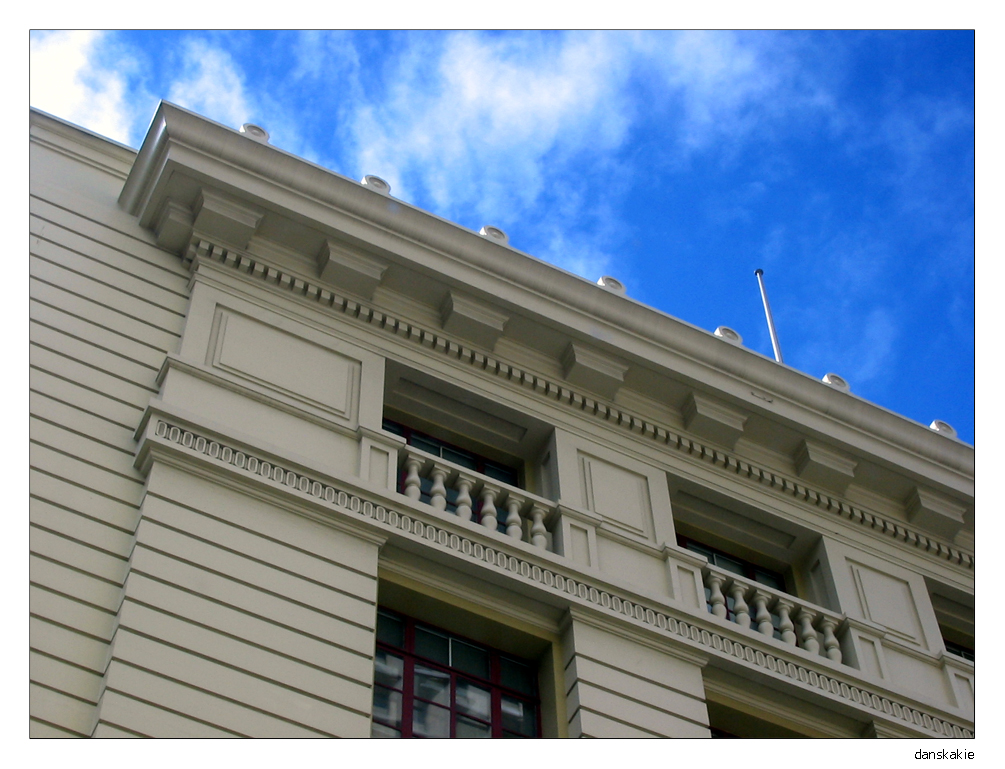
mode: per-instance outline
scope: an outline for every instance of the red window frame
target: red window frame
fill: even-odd
[[[501,681],[501,661],[506,658],[536,671],[534,663],[501,652],[458,635],[389,610],[379,609],[378,622],[381,613],[403,623],[404,639],[402,647],[378,639],[376,646],[378,652],[383,651],[404,660],[400,689],[378,684],[375,679],[374,700],[378,695],[378,688],[401,694],[401,722],[399,726],[378,717],[374,709],[373,724],[400,731],[401,738],[428,738],[424,735],[415,733],[414,715],[416,701],[429,702],[448,711],[450,716],[449,737],[456,738],[458,717],[484,721],[462,711],[458,706],[457,693],[458,680],[463,680],[490,692],[490,724],[491,738],[535,738],[541,736],[541,713],[540,700],[535,682],[532,695],[504,685]],[[484,678],[415,653],[415,634],[417,626],[484,651],[489,654],[489,678]],[[450,676],[450,698],[449,707],[415,695],[415,670],[416,664]],[[504,696],[534,708],[534,723],[532,735],[504,729],[502,701]]]

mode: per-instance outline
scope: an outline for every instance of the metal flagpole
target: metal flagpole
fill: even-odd
[[[783,358],[780,346],[763,279],[763,270],[759,268],[755,272],[759,285],[766,316],[775,358],[777,362],[782,363]]]

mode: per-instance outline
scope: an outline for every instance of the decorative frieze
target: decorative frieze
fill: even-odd
[[[151,443],[170,443],[192,457],[263,482],[278,491],[310,499],[333,508],[343,515],[363,518],[419,543],[437,547],[493,570],[603,612],[701,648],[705,652],[726,656],[777,678],[864,710],[895,718],[936,735],[951,737],[973,737],[971,730],[868,690],[837,669],[837,663],[820,659],[821,668],[814,668],[801,659],[788,659],[744,641],[722,635],[716,628],[703,627],[697,618],[685,620],[607,585],[592,584],[579,573],[564,572],[543,550],[544,561],[536,562],[528,555],[510,550],[517,543],[503,535],[497,543],[481,541],[465,532],[454,531],[447,522],[423,520],[417,512],[401,512],[310,477],[274,461],[267,460],[152,416],[154,423],[141,445],[141,454],[149,462]],[[801,632],[809,639],[813,618],[801,611]],[[828,626],[823,629],[826,652],[833,650]]]
[[[817,510],[835,515],[869,529],[876,534],[892,538],[935,558],[957,564],[971,571],[975,568],[973,554],[834,497],[770,470],[759,467],[617,407],[574,391],[563,385],[501,361],[436,333],[372,308],[247,255],[201,240],[192,242],[182,258],[189,264],[197,258],[210,259],[267,282],[377,329],[384,331],[534,392],[539,396],[648,438],[695,461],[713,465],[740,478]]]

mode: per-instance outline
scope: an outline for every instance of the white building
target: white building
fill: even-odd
[[[974,448],[635,301],[614,281],[598,286],[510,248],[500,230],[472,232],[397,200],[378,178],[355,182],[273,147],[260,129],[233,130],[163,103],[139,153],[37,112],[31,112],[31,734],[122,736],[424,736],[972,736],[974,727]]]

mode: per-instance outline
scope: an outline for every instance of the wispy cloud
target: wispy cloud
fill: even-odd
[[[180,76],[171,83],[167,99],[172,102],[232,127],[238,127],[251,120],[252,111],[249,98],[246,92],[243,75],[229,54],[203,40],[190,39],[185,42],[183,54],[180,58],[184,64]]]
[[[474,227],[486,222],[505,227],[519,223],[525,237],[545,258],[565,266],[579,264],[594,270],[606,266],[604,236],[618,229],[595,220],[598,229],[589,230],[595,257],[560,256],[554,223],[546,220],[562,211],[578,221],[603,198],[609,207],[620,201],[626,190],[644,185],[644,171],[627,158],[640,128],[665,120],[665,143],[656,151],[660,163],[674,165],[694,152],[720,146],[733,154],[745,136],[763,128],[798,104],[817,111],[829,109],[829,98],[783,54],[786,47],[766,39],[723,33],[564,33],[550,32],[503,36],[467,33],[399,36],[386,69],[387,91],[378,102],[358,93],[361,101],[351,115],[357,170],[386,176],[399,196]],[[584,201],[578,211],[569,206],[570,197]],[[340,60],[353,59],[343,51]]]
[[[95,55],[108,33],[89,31],[61,31],[32,34],[30,41],[30,101],[32,105],[123,143],[129,143],[136,116],[136,94],[127,92],[127,81],[124,73],[134,69],[136,63],[129,56],[120,56],[116,61],[101,65]]]
[[[463,34],[440,37],[414,36],[398,54],[386,102],[364,104],[358,112],[354,130],[361,169],[386,175],[402,195],[424,197],[446,217],[475,214],[502,226],[521,220],[545,191],[550,179],[561,176],[561,162],[589,147],[597,153],[616,149],[624,139],[627,123],[611,74],[616,68],[603,36],[568,36],[552,33],[520,36],[491,37]]]

